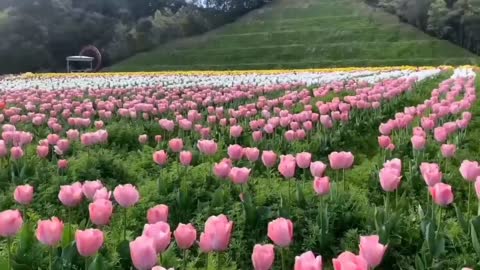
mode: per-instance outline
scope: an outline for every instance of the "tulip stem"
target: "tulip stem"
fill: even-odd
[[[11,238],[9,237],[7,237],[7,248],[8,254],[7,269],[9,270],[13,269],[11,267]]]
[[[343,189],[344,193],[346,190],[345,175],[345,169],[342,169],[342,175]]]
[[[220,270],[221,268],[221,254],[219,251],[217,254],[217,270]]]
[[[206,255],[206,259],[205,270],[208,270],[209,260],[209,254],[211,253],[207,252]]]
[[[53,268],[53,247],[50,247],[49,250],[49,269],[52,270]]]
[[[187,268],[186,256],[187,254],[187,249],[184,249],[183,252],[183,269],[186,270]]]
[[[88,257],[85,257],[85,261],[84,259],[85,265],[85,270],[89,269],[88,268]]]
[[[468,184],[468,194],[467,209],[467,217],[470,217],[470,209],[471,195],[472,191],[471,193],[471,186],[472,186],[469,182]]]
[[[286,270],[285,263],[284,248],[281,248],[280,250],[281,256],[282,270]]]
[[[127,208],[124,208],[124,216],[123,220],[124,218],[123,222],[124,220],[123,224],[124,222],[123,227],[123,240],[126,240],[126,236],[127,224]]]

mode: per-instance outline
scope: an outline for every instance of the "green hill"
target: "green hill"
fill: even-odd
[[[477,56],[449,42],[434,38],[409,25],[399,22],[397,18],[379,10],[374,10],[359,0],[275,0],[271,4],[252,12],[235,22],[203,35],[174,41],[149,52],[138,54],[109,68],[112,71],[193,70],[258,69],[363,66],[469,64],[478,62]]]

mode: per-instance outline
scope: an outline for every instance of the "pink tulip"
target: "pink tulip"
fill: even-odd
[[[23,157],[24,153],[23,149],[21,147],[15,146],[10,149],[10,154],[13,160],[18,160]]]
[[[51,220],[39,220],[38,223],[36,233],[36,237],[38,241],[45,245],[53,247],[59,244],[62,239],[64,228],[64,223],[56,217],[52,217]]]
[[[231,160],[236,161],[241,160],[244,153],[244,149],[240,145],[236,144],[232,145],[230,145],[227,149],[227,151],[228,155]]]
[[[78,140],[80,136],[80,134],[78,130],[74,129],[69,129],[66,133],[68,139],[72,141]]]
[[[232,167],[231,162],[223,161],[219,162],[221,163],[215,163],[213,169],[214,174],[218,177],[223,179],[224,178],[225,178],[230,175],[229,174],[231,170]]]
[[[434,137],[437,142],[441,142],[442,143],[446,141],[448,137],[448,135],[447,130],[443,127],[436,127],[434,130]]]
[[[230,129],[230,136],[236,138],[240,137],[243,131],[243,128],[241,126],[235,125],[236,126],[231,126]]]
[[[108,191],[104,186],[103,188],[96,190],[94,195],[93,197],[93,201],[100,199],[102,199],[109,200],[111,196],[111,191]]]
[[[197,146],[200,151],[201,152],[206,155],[212,156],[213,155],[217,152],[218,148],[217,142],[216,144],[215,141],[211,140],[200,140],[197,142]]]
[[[317,177],[322,177],[325,171],[327,166],[322,162],[320,161],[315,161],[317,162],[312,162],[310,165],[310,171],[312,175],[312,176]]]
[[[315,256],[311,250],[300,255],[295,257],[295,261],[294,270],[323,270],[323,268],[322,257],[320,256],[315,257]]]
[[[292,158],[281,158],[278,168],[279,172],[281,173],[283,177],[287,178],[291,178],[295,175],[296,163],[295,158],[291,157]]]
[[[260,150],[259,152],[258,148],[254,147],[252,148],[248,147],[244,149],[244,153],[246,157],[250,162],[254,162],[258,160],[260,154]]]
[[[360,250],[359,255],[364,258],[367,262],[368,266],[372,269],[380,265],[387,247],[379,242],[379,235],[372,235],[370,236],[360,236],[360,243],[359,248]]]
[[[261,131],[256,131],[252,132],[252,138],[254,142],[259,142],[263,139],[263,135]]]
[[[23,205],[27,205],[31,203],[33,199],[34,191],[33,187],[27,184],[25,185],[23,185],[17,186],[14,192],[14,198],[16,202]]]
[[[383,136],[379,136],[378,139],[379,146],[383,149],[387,148],[388,146],[391,142],[391,140],[389,136],[381,135]]]
[[[252,256],[251,256],[254,269],[255,270],[270,270],[272,267],[275,259],[275,255],[274,246],[270,244],[260,245],[261,244],[256,244],[253,249],[253,251]]]
[[[425,147],[426,141],[425,137],[416,135],[415,135],[411,137],[411,141],[413,149],[418,150],[423,150]]]
[[[83,196],[82,188],[82,184],[78,182],[76,182],[70,185],[62,185],[59,192],[58,197],[62,204],[68,207],[74,207],[78,205],[82,202]]]
[[[267,235],[274,243],[280,247],[284,248],[289,246],[293,240],[293,223],[288,219],[282,218],[278,218],[268,223],[268,231]]]
[[[143,135],[139,135],[138,140],[140,144],[146,144],[148,141],[148,136],[145,134],[141,134]]]
[[[163,267],[159,266],[156,266],[151,269],[152,270],[174,270],[174,268],[169,268],[167,269]]]
[[[333,259],[333,262],[334,270],[369,270],[367,261],[361,256],[357,255],[356,255],[348,251],[346,251],[342,253],[335,259]]]
[[[272,151],[263,151],[261,156],[262,162],[266,168],[271,168],[275,165],[277,157],[277,155]]]
[[[78,251],[80,255],[84,257],[88,257],[92,256],[96,254],[103,244],[104,240],[104,233],[97,229],[88,229],[84,230],[77,230],[75,233],[75,240]]]
[[[0,236],[5,237],[11,237],[17,234],[20,230],[23,224],[23,221],[21,213],[17,210],[6,210],[1,212],[0,213]]]
[[[475,181],[478,176],[480,176],[480,167],[477,161],[475,161],[463,160],[459,169],[459,170],[462,176],[466,181],[471,182]]]
[[[127,208],[132,206],[138,202],[140,197],[139,193],[136,188],[132,185],[131,184],[128,184],[124,185],[119,185],[115,188],[113,193],[115,199],[122,207]]]
[[[183,144],[183,140],[180,138],[173,138],[175,139],[171,139],[168,144],[170,149],[174,152],[179,152],[183,149],[184,145]]]
[[[197,234],[195,227],[191,224],[184,224],[180,223],[174,232],[174,236],[178,247],[181,249],[189,249],[195,242]]]
[[[156,143],[159,144],[162,140],[162,136],[160,135],[155,135],[155,137],[154,138]]]
[[[354,157],[352,153],[350,152],[333,152],[328,156],[331,168],[335,170],[343,169],[347,169],[351,167],[352,166],[354,161]]]
[[[245,184],[248,180],[251,169],[242,167],[243,168],[232,167],[229,173],[229,177],[231,181],[235,184]]]
[[[49,147],[47,146],[40,145],[38,146],[37,147],[37,155],[41,158],[46,158],[48,156],[49,152]]]
[[[87,199],[92,200],[97,190],[103,188],[103,184],[98,180],[94,180],[96,181],[85,181],[82,186],[82,190],[84,195]]]
[[[480,177],[477,177],[477,178],[474,184],[476,195],[479,200],[480,200]]]
[[[136,269],[141,270],[148,270],[152,269],[152,267],[156,265],[158,260],[154,241],[152,238],[145,236],[140,236],[133,241],[129,243],[130,251],[132,262]]]
[[[233,226],[233,222],[228,220],[228,218],[224,215],[217,216],[212,216],[208,218],[205,224],[205,228],[203,233],[201,233],[200,238],[199,245],[202,252],[206,252],[217,251],[215,252],[225,251],[228,247],[230,240],[232,232]]]
[[[429,187],[433,186],[438,183],[441,182],[443,175],[438,164],[434,163],[430,163],[422,162],[420,166],[420,171],[424,180]]]
[[[171,241],[171,233],[169,224],[165,222],[161,221],[158,222],[153,224],[145,224],[143,232],[143,235],[151,238],[154,240],[155,248],[155,249],[157,253],[161,253],[165,251],[169,245]]]
[[[310,167],[311,159],[311,154],[307,152],[301,152],[303,153],[298,153],[295,158],[297,165],[300,168],[305,169]]]
[[[285,139],[289,142],[291,142],[295,140],[295,132],[293,130],[289,130],[285,132],[284,135]]]
[[[98,199],[93,202],[89,204],[89,216],[92,223],[99,226],[106,225],[110,222],[110,218],[113,212],[113,206],[111,201],[110,200],[102,199]]]
[[[440,182],[429,188],[430,193],[433,199],[436,204],[442,206],[446,206],[452,203],[454,199],[454,194],[453,196],[452,188],[450,185],[446,184]]]
[[[65,154],[70,148],[70,144],[69,140],[65,139],[61,139],[57,141],[56,148],[63,154]]]
[[[331,186],[330,184],[330,180],[328,176],[324,176],[326,177],[315,177],[314,181],[313,182],[313,187],[316,193],[321,196],[327,195],[330,191]]]
[[[401,177],[400,171],[394,168],[390,168],[386,167],[388,168],[382,168],[379,173],[380,183],[383,190],[387,192],[392,192],[396,190],[399,186],[401,182]]]
[[[155,163],[161,166],[162,166],[166,164],[168,159],[168,155],[164,150],[160,150],[153,153],[153,159]]]
[[[179,156],[180,162],[183,166],[189,166],[191,163],[193,158],[193,154],[189,151],[181,151]]]
[[[164,222],[168,222],[169,209],[167,205],[162,204],[154,206],[147,211],[147,219],[149,224],[153,224],[156,223],[160,221]]]
[[[59,160],[58,159],[57,166],[58,168],[63,170],[67,169],[69,164],[68,161],[69,160],[63,159]]]
[[[446,158],[450,158],[454,156],[456,151],[456,145],[454,144],[442,144],[441,149],[442,156]]]

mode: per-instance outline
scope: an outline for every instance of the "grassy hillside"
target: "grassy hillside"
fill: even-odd
[[[239,20],[209,33],[191,38],[174,41],[149,52],[139,54],[115,65],[109,69],[115,71],[178,70],[201,69],[210,69],[214,70],[233,69],[300,68],[319,67],[401,65],[431,65],[476,63],[478,59],[475,55],[446,41],[435,39],[406,24],[400,23],[397,18],[380,11],[375,11],[360,0],[275,0],[271,4],[252,12]]]

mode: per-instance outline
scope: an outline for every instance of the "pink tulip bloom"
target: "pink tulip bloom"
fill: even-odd
[[[447,130],[443,127],[436,127],[434,130],[434,137],[437,142],[443,143],[447,140],[448,136]]]
[[[229,177],[231,181],[235,184],[245,184],[249,180],[249,176],[251,169],[247,168],[242,168],[232,167],[229,173]]]
[[[436,204],[442,206],[446,206],[452,203],[454,199],[454,194],[453,196],[452,188],[450,185],[446,184],[440,182],[429,188],[430,193],[433,199]]]
[[[311,159],[312,156],[311,153],[305,152],[301,152],[303,153],[298,153],[295,158],[297,165],[300,168],[305,169],[310,167]]]
[[[43,244],[49,246],[54,247],[59,244],[62,239],[64,228],[64,223],[56,217],[52,217],[51,220],[39,220],[37,225],[36,236],[37,240]]]
[[[278,246],[284,248],[289,246],[293,240],[293,223],[288,219],[282,218],[278,218],[268,223],[268,231],[267,236]]]
[[[95,193],[93,197],[93,201],[100,199],[102,199],[109,200],[111,196],[111,191],[109,191],[104,187],[101,188],[95,191]]]
[[[17,210],[6,210],[1,212],[0,213],[0,236],[5,237],[11,237],[17,234],[20,230],[23,224],[23,221],[21,213]]]
[[[68,207],[73,207],[77,206],[82,202],[83,196],[82,188],[82,184],[78,182],[76,182],[70,185],[62,185],[59,192],[58,197],[62,204]]]
[[[63,159],[59,160],[58,159],[57,166],[58,168],[63,170],[67,169],[69,164],[68,161],[69,160]]]
[[[132,241],[129,245],[132,262],[136,269],[141,270],[148,270],[152,269],[152,267],[156,265],[158,260],[154,241],[152,238],[145,236],[141,236]]]
[[[244,150],[241,145],[235,144],[233,145],[228,146],[227,151],[227,153],[230,159],[234,161],[236,161],[241,160],[244,153]]]
[[[328,156],[331,168],[335,170],[343,169],[347,169],[351,167],[352,166],[354,161],[354,157],[352,153],[350,152],[333,152]]]
[[[34,193],[34,188],[31,186],[27,184],[23,185],[21,185],[17,186],[14,192],[14,198],[16,202],[23,205],[27,205],[31,203],[33,199]]]
[[[78,140],[80,136],[80,134],[78,130],[74,129],[69,129],[66,133],[68,139],[72,141]]]
[[[320,256],[315,257],[315,256],[311,250],[300,255],[295,257],[295,261],[294,270],[323,270],[323,268],[322,257]]]
[[[161,253],[165,251],[168,247],[171,241],[171,233],[169,224],[165,222],[161,221],[158,222],[154,224],[145,224],[143,232],[143,236],[149,237],[153,239],[155,245],[155,249],[157,253]]]
[[[379,235],[373,235],[369,236],[360,236],[359,255],[367,261],[368,266],[372,269],[378,266],[381,262],[385,253],[387,246],[379,243]]]
[[[341,253],[337,258],[332,260],[333,262],[334,270],[344,270],[348,269],[357,270],[369,270],[367,261],[361,256],[357,255],[356,255],[348,251],[344,251],[346,252]]]
[[[396,190],[399,186],[401,182],[401,177],[400,173],[401,172],[396,169],[392,168],[382,168],[379,173],[380,183],[383,190],[387,192],[392,192]]]
[[[60,139],[59,141],[58,139],[56,146],[62,154],[66,153],[70,148],[70,142],[66,139]]]
[[[415,135],[411,137],[411,141],[413,149],[418,150],[423,150],[425,147],[426,141],[425,137],[417,135]]]
[[[156,266],[151,269],[152,270],[174,270],[174,268],[169,268],[167,269],[163,267],[159,266]]]
[[[250,162],[254,162],[258,160],[260,154],[260,150],[259,152],[258,148],[254,147],[253,148],[247,147],[248,148],[244,148],[244,154],[246,157]]]
[[[396,158],[393,159],[388,161],[386,161],[383,165],[383,167],[386,168],[391,168],[395,169],[399,171],[399,174],[401,174],[402,168],[402,161],[400,159]]]
[[[110,222],[110,218],[113,212],[113,206],[111,201],[110,200],[102,199],[98,199],[93,202],[89,204],[89,216],[92,223],[99,226],[106,225]]]
[[[75,240],[78,251],[80,255],[84,257],[88,257],[92,256],[96,254],[103,244],[104,240],[104,233],[97,229],[88,229],[84,230],[77,230],[75,233]]]
[[[132,206],[138,202],[140,197],[139,193],[136,188],[132,185],[131,184],[127,184],[125,185],[119,185],[115,188],[113,193],[115,199],[122,207],[127,208],[131,207]]]
[[[272,268],[275,258],[275,253],[274,246],[270,244],[260,245],[261,244],[256,244],[253,249],[252,256],[251,256],[254,269],[255,270],[269,270]]]
[[[162,140],[162,136],[160,135],[155,135],[154,139],[157,144],[159,144]]]
[[[272,151],[268,151],[266,150],[262,152],[261,160],[265,167],[270,168],[271,168],[276,165],[275,164],[277,159],[277,155]]]
[[[23,149],[21,147],[15,146],[11,148],[10,151],[11,158],[14,160],[18,160],[23,157],[24,153]]]
[[[310,164],[310,171],[312,175],[312,176],[317,177],[322,177],[325,172],[325,171],[327,167],[323,162],[319,161],[315,161]]]
[[[219,163],[215,163],[213,169],[213,171],[215,175],[216,176],[223,179],[224,178],[225,178],[230,175],[229,174],[231,170],[232,166],[230,162],[222,161]]]
[[[197,236],[197,232],[195,228],[192,224],[184,224],[180,223],[174,232],[174,236],[178,247],[181,249],[189,249],[195,242]]]
[[[168,222],[169,210],[168,206],[163,204],[162,204],[154,206],[147,211],[147,219],[149,224],[153,224],[156,223],[160,221],[164,222]]]
[[[252,138],[254,142],[259,142],[263,139],[263,135],[261,131],[256,131],[252,132]]]
[[[142,145],[147,143],[148,141],[148,136],[145,134],[141,134],[143,135],[139,135],[138,140],[141,145],[142,143]]]
[[[291,142],[295,140],[295,132],[293,130],[289,130],[285,132],[284,135],[285,139],[289,142]]]
[[[168,155],[164,150],[160,150],[153,153],[153,159],[155,163],[161,166],[162,166],[166,164],[168,159]]]
[[[217,152],[218,148],[218,146],[216,142],[212,140],[200,140],[197,142],[197,146],[200,151],[201,152],[206,155],[212,156],[213,155]]]
[[[230,136],[236,138],[240,137],[243,131],[243,128],[241,126],[235,125],[236,126],[231,126],[230,129]]]
[[[50,145],[56,145],[58,141],[60,138],[58,134],[51,134],[47,135],[47,140]]]
[[[441,149],[442,156],[446,158],[450,158],[454,156],[456,151],[456,145],[454,144],[442,144]]]
[[[389,136],[381,135],[383,136],[379,136],[378,139],[379,146],[383,149],[387,148],[390,143],[391,143],[391,138]]]
[[[441,182],[443,175],[438,164],[434,163],[430,163],[422,162],[420,166],[420,171],[424,180],[425,181],[427,185],[431,187],[440,182]]]
[[[181,151],[179,156],[180,162],[183,166],[189,166],[191,163],[193,158],[193,154],[189,151]]]
[[[47,146],[40,145],[38,146],[37,147],[37,155],[41,158],[46,158],[48,156],[49,152],[49,147]]]
[[[471,182],[475,181],[478,176],[480,176],[480,167],[477,161],[475,161],[463,160],[459,169],[459,170],[462,176],[466,181]]]
[[[169,144],[169,148],[174,152],[180,152],[183,148],[184,147],[183,140],[180,138],[173,138],[175,139],[171,139],[168,144]]]
[[[208,218],[205,224],[205,228],[203,233],[201,233],[200,238],[199,245],[202,252],[209,252],[213,251],[217,252],[224,251],[228,248],[232,232],[233,226],[233,222],[228,220],[228,218],[224,215],[220,215],[218,216],[212,216]]]
[[[291,157],[293,158],[282,158],[278,166],[278,169],[282,176],[286,178],[290,178],[294,177],[295,174],[296,164],[295,158]]]
[[[315,178],[313,182],[313,187],[316,193],[321,196],[327,195],[330,191],[331,187],[330,180],[328,176],[324,176],[326,177],[315,177]]]
[[[98,190],[104,187],[101,181],[97,180],[93,181],[84,181],[84,182],[82,186],[82,191],[84,195],[87,199],[92,200],[97,190]]]

